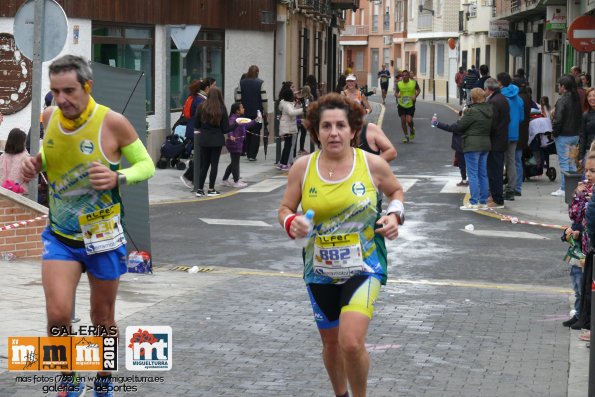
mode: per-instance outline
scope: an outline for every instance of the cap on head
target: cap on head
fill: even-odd
[[[356,81],[357,79],[355,75],[351,74],[350,74],[346,77],[346,81]]]

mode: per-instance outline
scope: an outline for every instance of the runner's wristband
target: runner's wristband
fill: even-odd
[[[295,238],[290,231],[291,224],[297,216],[297,214],[290,214],[286,216],[284,222],[284,227],[287,234],[291,239],[295,239]]]
[[[403,203],[400,200],[396,199],[390,202],[387,209],[387,214],[398,212],[404,213],[404,207]]]

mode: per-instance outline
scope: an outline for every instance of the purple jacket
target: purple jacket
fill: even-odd
[[[225,143],[228,152],[233,153],[242,153],[243,143],[246,136],[246,130],[257,123],[253,120],[249,123],[243,124],[237,124],[236,120],[239,116],[236,114],[232,114],[229,118],[229,127],[235,127],[228,135],[228,137],[235,137],[235,141],[232,141],[228,138]]]

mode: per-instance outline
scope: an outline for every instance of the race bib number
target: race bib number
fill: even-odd
[[[106,208],[79,216],[79,222],[82,231],[86,252],[89,255],[113,250],[125,244],[126,240],[121,222],[121,208],[119,203]]]
[[[333,278],[348,278],[360,274],[364,270],[364,266],[360,241],[358,233],[336,235],[316,236],[314,248],[314,256],[313,267],[315,274],[326,276]]]
[[[402,99],[402,103],[405,104],[409,104],[411,100],[411,97],[407,96],[403,96]]]
[[[387,83],[389,80],[390,79],[386,76],[381,76],[380,78],[380,82],[383,83]]]

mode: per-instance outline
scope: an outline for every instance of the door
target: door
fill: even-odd
[[[368,80],[369,81],[371,86],[374,87],[378,87],[378,79],[376,78],[377,74],[377,72],[380,70],[379,49],[375,48],[377,49],[371,49],[371,67]]]

